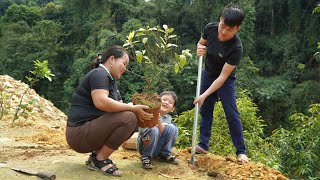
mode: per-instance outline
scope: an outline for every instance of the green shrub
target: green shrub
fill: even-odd
[[[308,110],[309,114],[308,116],[301,113],[296,113],[290,116],[291,121],[293,126],[291,130],[286,130],[282,128],[276,130],[271,137],[274,145],[280,149],[279,154],[281,158],[281,168],[288,176],[301,178],[304,179],[319,179],[320,175],[320,109],[320,104],[312,104]]]

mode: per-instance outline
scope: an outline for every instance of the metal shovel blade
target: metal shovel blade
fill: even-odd
[[[11,167],[12,170],[23,173],[29,175],[36,176],[40,178],[46,179],[53,180],[56,178],[56,175],[52,173],[48,172],[37,172],[21,168],[15,167]]]

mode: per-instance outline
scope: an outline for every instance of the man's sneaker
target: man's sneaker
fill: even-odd
[[[196,154],[208,154],[208,151],[205,150],[199,146],[196,146]]]

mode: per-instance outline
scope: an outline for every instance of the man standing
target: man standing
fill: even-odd
[[[200,140],[195,152],[204,154],[208,153],[213,119],[213,112],[215,103],[220,99],[227,119],[231,137],[236,150],[238,161],[242,163],[248,162],[244,141],[242,125],[237,108],[236,102],[235,81],[236,77],[235,76],[236,67],[239,63],[243,53],[243,48],[242,43],[237,33],[246,14],[241,9],[232,4],[225,7],[220,17],[220,21],[217,23],[210,23],[205,26],[203,34],[197,45],[197,55],[201,56],[206,54],[205,67],[202,73],[202,79],[200,92],[200,96],[194,100],[194,104],[198,103],[202,119],[200,125]]]

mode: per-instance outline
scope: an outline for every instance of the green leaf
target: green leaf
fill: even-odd
[[[141,28],[139,28],[138,31],[141,31],[139,32],[144,31],[147,29]]]
[[[167,44],[167,48],[174,47],[178,47],[178,45],[169,43]]]
[[[179,61],[181,66],[184,67],[186,63],[186,56],[184,55],[180,55],[179,57]]]
[[[136,60],[139,62],[137,63],[141,63],[143,58],[143,55],[141,51],[137,51],[135,52],[136,56]]]
[[[179,72],[179,65],[176,63],[175,62],[174,68],[174,72],[177,73]]]
[[[313,57],[318,61],[320,61],[320,52],[316,52]]]
[[[166,31],[168,28],[169,27],[165,24],[164,23],[163,27]]]
[[[159,38],[161,39],[163,44],[166,44],[165,40],[161,37]]]
[[[305,65],[301,63],[300,62],[297,66],[299,70],[300,68],[300,70],[305,68]]]
[[[165,31],[161,29],[158,29],[159,32],[165,33]]]
[[[30,82],[34,81],[33,80],[33,78],[31,77],[26,77],[26,79]],[[32,72],[32,74],[33,74],[33,73]]]
[[[316,13],[320,13],[320,4],[318,4],[318,6],[314,9],[312,13],[315,14]]]
[[[148,38],[146,37],[142,39],[143,45],[144,43],[145,45],[148,40]]]
[[[182,54],[187,56],[191,58],[192,56],[192,54],[191,54],[189,49],[184,49],[186,50],[182,50]]]
[[[52,81],[52,78],[49,76],[44,76],[50,81]]]
[[[1,92],[1,99],[4,101],[2,102],[6,102],[7,94],[3,92],[2,94]]]
[[[128,43],[126,43],[122,46],[125,47],[131,45]]]
[[[135,32],[133,31],[131,32],[130,32],[128,36],[128,40],[131,42],[135,34]]]
[[[139,32],[134,36],[138,37],[146,35],[144,32]]]
[[[175,57],[176,60],[179,61],[179,55],[176,53],[174,53]]]
[[[172,33],[174,30],[174,28],[170,28],[166,31],[169,33]]]
[[[157,31],[157,28],[155,27],[147,29],[150,31]]]
[[[139,41],[133,41],[132,44],[135,44],[141,42]]]

